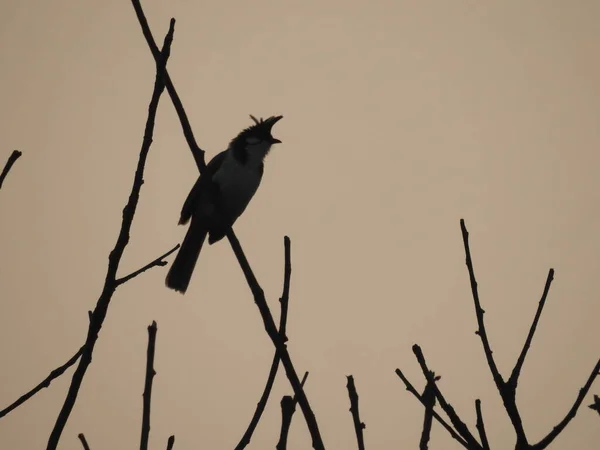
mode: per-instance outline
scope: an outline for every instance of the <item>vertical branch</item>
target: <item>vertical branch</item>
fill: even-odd
[[[248,445],[264,411],[267,403],[278,371],[280,360],[278,352],[275,351],[266,384],[262,395],[258,403],[255,411],[246,431],[237,445],[235,450],[242,450]],[[280,335],[285,338],[285,334],[288,311],[290,283],[291,277],[291,242],[288,236],[284,236],[284,279],[282,295],[280,299],[281,310],[279,328]]]
[[[436,402],[434,383],[427,382],[425,388],[421,397],[422,397],[425,408],[423,428],[419,445],[419,450],[427,450],[431,432],[434,414],[434,409]],[[432,374],[434,382],[439,380],[441,377]]]
[[[490,450],[489,444],[485,427],[483,419],[481,407],[481,403],[480,399],[476,399],[475,403],[477,420],[476,423],[476,427],[478,431],[482,444],[483,450]]]
[[[350,402],[350,411],[352,416],[359,450],[365,450],[363,431],[366,427],[365,423],[360,421],[359,408],[359,398],[356,389],[353,376],[347,376],[347,388],[349,396]]]
[[[172,450],[174,445],[175,440],[175,436],[173,435],[171,435],[168,440],[167,447],[167,449],[165,450]]]
[[[150,102],[142,146],[132,188],[128,202],[124,208],[121,228],[114,248],[109,255],[109,262],[104,287],[94,310],[90,316],[90,323],[84,349],[74,374],[65,400],[48,441],[47,450],[56,450],[62,433],[74,406],[85,375],[92,360],[93,351],[109,307],[112,296],[118,284],[116,280],[117,270],[125,248],[129,241],[129,234],[139,199],[140,190],[143,183],[143,175],[146,161],[152,141],[156,114],[160,97],[164,89],[164,72],[170,52],[170,48],[173,37],[175,20],[171,19],[169,31],[165,38],[160,60],[156,67],[156,75],[152,97]]]
[[[156,341],[157,325],[154,320],[148,328],[148,336],[147,359],[145,378],[145,386],[143,394],[143,414],[141,435],[140,446],[140,450],[147,450],[149,437],[152,388],[153,379],[156,374],[154,367],[155,341]]]
[[[2,187],[2,185],[5,179],[12,167],[14,163],[18,160],[21,155],[22,157],[22,152],[18,151],[19,150],[14,150],[9,157],[5,165],[5,166],[0,174],[0,190]]]
[[[287,441],[289,432],[291,425],[292,419],[295,412],[297,401],[296,397],[294,397],[287,395],[282,397],[281,403],[282,421],[279,441],[276,446],[276,450],[287,450]],[[303,387],[305,383],[308,376],[308,372],[305,372],[301,384]]]

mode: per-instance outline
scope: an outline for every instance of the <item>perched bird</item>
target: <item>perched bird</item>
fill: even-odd
[[[264,169],[264,160],[273,145],[282,142],[271,135],[272,127],[284,116],[275,116],[258,120],[251,115],[254,124],[240,132],[230,143],[226,150],[216,155],[207,165],[191,190],[182,208],[179,224],[185,224],[192,219],[180,249],[166,277],[166,285],[170,288],[182,293],[186,292],[199,255],[207,235],[209,244],[213,244],[223,238],[229,229],[246,208],[260,184]]]

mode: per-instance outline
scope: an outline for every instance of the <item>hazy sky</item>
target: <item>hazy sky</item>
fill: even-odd
[[[283,141],[268,157],[262,188],[234,227],[277,318],[283,273],[283,235],[291,236],[293,272],[288,329],[290,353],[299,373],[310,372],[306,388],[328,449],[355,448],[345,375],[355,375],[368,449],[417,448],[424,411],[393,372],[399,366],[420,390],[425,383],[410,346],[419,342],[449,401],[474,430],[474,398],[481,398],[492,448],[511,448],[515,437],[491,379],[478,338],[459,225],[460,218],[466,219],[490,338],[501,370],[507,375],[521,349],[550,267],[556,268],[555,281],[519,385],[518,402],[531,442],[539,440],[565,415],[600,355],[599,303],[600,239],[599,181],[600,115],[600,3],[592,0],[288,1],[143,1],[156,40],[161,42],[171,17],[178,19],[169,70],[186,107],[199,144],[213,157],[250,121],[248,115],[284,114],[273,133]],[[129,1],[22,0],[0,2],[0,163],[16,148],[24,152],[0,191],[1,409],[68,359],[85,340],[89,311],[97,301],[133,178],[154,80],[154,64]],[[156,268],[116,291],[76,405],[61,442],[61,450],[81,449],[76,434],[84,432],[93,450],[137,448],[139,440],[148,324],[158,321],[151,440],[152,449],[165,448],[168,436],[175,433],[177,450],[197,448],[231,449],[244,432],[264,386],[274,350],[229,244],[225,241],[204,249],[188,293],[184,297],[163,287],[167,268]],[[198,173],[167,94],[161,100],[141,198],[120,272],[127,275],[181,241],[186,228],[177,226],[180,208]],[[72,377],[72,370],[0,422],[0,449],[44,449]],[[596,449],[600,438],[600,417],[586,407],[600,390],[598,381],[575,419],[552,448]],[[281,396],[292,392],[282,370],[250,448],[274,448],[279,434]],[[296,413],[290,437],[290,450],[310,448],[310,437],[300,412]],[[431,449],[460,449],[441,427],[434,424]]]

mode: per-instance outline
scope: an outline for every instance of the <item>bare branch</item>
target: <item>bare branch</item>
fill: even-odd
[[[475,403],[477,420],[476,425],[482,444],[483,450],[490,450],[489,443],[488,441],[482,414],[481,403],[480,399],[476,399]]]
[[[468,450],[469,446],[467,442],[434,410],[432,410],[432,414],[435,419],[445,428],[452,437],[466,449]],[[406,377],[401,370],[397,368],[395,372],[404,383],[408,392],[412,393],[427,409],[427,401],[423,397],[414,387]]]
[[[422,396],[425,406],[424,421],[419,447],[420,450],[427,450],[431,432],[433,419],[433,414],[436,401],[435,390],[433,384],[429,382],[427,382],[424,390]],[[434,381],[438,381],[441,377],[433,375]]]
[[[600,416],[600,398],[598,395],[594,395],[594,403],[593,403],[590,405],[588,405],[589,408],[596,411]]]
[[[359,408],[359,398],[356,389],[353,376],[347,376],[347,388],[349,396],[350,402],[350,411],[352,416],[359,450],[365,450],[363,431],[366,427],[365,423],[360,421]]]
[[[5,165],[5,166],[0,174],[0,190],[2,187],[2,185],[5,179],[12,167],[15,162],[22,156],[22,152],[18,151],[19,150],[14,150],[9,157]]]
[[[82,346],[66,363],[52,371],[46,378],[30,391],[23,395],[18,399],[6,408],[0,411],[0,419],[12,411],[24,403],[44,388],[49,387],[52,381],[60,376],[79,359],[83,350]]]
[[[78,436],[79,440],[80,440],[84,450],[90,450],[90,448],[85,437],[83,433],[80,433]]]
[[[157,325],[154,320],[148,328],[148,336],[147,359],[145,378],[145,386],[143,394],[143,413],[140,446],[140,450],[147,450],[149,437],[150,427],[151,398],[152,394],[152,385],[153,379],[156,374],[154,367],[155,341],[156,341]]]
[[[509,379],[507,384],[517,385],[521,370],[528,352],[540,318],[554,275],[554,269],[550,269],[547,278],[545,286],[533,321],[524,345]]]
[[[160,97],[164,89],[164,72],[170,52],[170,48],[173,37],[175,20],[171,19],[169,30],[165,38],[161,57],[156,65],[156,75],[152,97],[149,106],[143,141],[136,170],[133,184],[129,199],[123,211],[122,223],[115,246],[109,256],[109,262],[103,290],[92,313],[86,340],[79,364],[74,374],[65,400],[48,441],[47,450],[56,450],[62,433],[74,406],[82,383],[88,368],[92,361],[93,351],[109,307],[112,296],[117,287],[116,275],[121,258],[129,241],[129,235],[139,199],[140,190],[143,183],[143,175],[146,161],[152,141],[156,114]]]
[[[453,408],[446,400],[436,384],[433,372],[428,369],[424,356],[420,347],[416,343],[413,347],[413,351],[427,380],[435,391],[436,397],[441,407],[448,416],[455,429],[464,439],[468,444],[470,449],[474,449],[481,448],[481,446],[477,441],[464,422],[460,418]]]
[[[253,434],[259,422],[268,400],[278,371],[280,360],[278,352],[275,351],[268,377],[263,393],[258,403],[255,411],[246,431],[240,441],[236,446],[236,450],[243,450],[250,442]],[[279,332],[284,338],[286,329],[291,273],[291,243],[289,237],[284,236],[284,276],[283,291],[280,300],[281,310],[279,328]]]
[[[165,450],[172,450],[175,442],[175,436],[173,435],[171,435],[168,440],[167,447],[167,449]]]
[[[276,446],[276,450],[287,450],[287,440],[293,416],[295,412],[297,401],[296,397],[294,397],[287,395],[281,399],[282,422],[279,441]],[[304,386],[309,373],[306,371],[301,382],[302,387]]]
[[[162,267],[168,264],[164,259],[177,250],[181,246],[178,243],[176,246],[167,252],[141,268],[124,277],[120,278],[116,280],[116,284],[119,285],[123,284],[139,275],[144,272],[156,266],[160,266]]]
[[[583,388],[581,388],[577,397],[573,405],[561,422],[553,428],[551,432],[536,444],[530,447],[534,450],[543,450],[561,433],[568,424],[576,415],[579,408],[590,389],[596,377],[599,376],[600,368],[600,359],[599,359],[587,380]]]

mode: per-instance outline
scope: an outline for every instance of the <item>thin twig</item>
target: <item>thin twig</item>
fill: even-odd
[[[579,408],[590,389],[596,377],[600,376],[600,359],[599,359],[587,380],[583,388],[581,388],[577,397],[573,405],[562,420],[541,440],[537,444],[530,446],[534,450],[542,450],[549,446],[553,441],[564,429],[568,424],[576,415]]]
[[[165,450],[172,450],[175,442],[175,436],[173,435],[171,435],[168,440],[167,447],[167,449]]]
[[[156,374],[154,367],[155,344],[157,331],[157,325],[154,320],[148,328],[148,336],[147,359],[143,397],[143,413],[141,435],[140,446],[140,450],[147,450],[149,438],[152,388],[153,379]]]
[[[90,450],[90,448],[85,437],[83,433],[80,433],[78,436],[79,440],[80,440],[84,450]]]
[[[554,275],[554,269],[551,268],[549,271],[542,296],[539,302],[538,307],[527,337],[522,350],[518,358],[514,368],[508,381],[508,384],[517,385],[521,370],[528,352],[540,318]]]
[[[594,395],[594,403],[593,403],[587,406],[591,409],[594,410],[600,415],[600,398],[598,395]]]
[[[60,376],[79,359],[83,350],[82,346],[65,364],[55,369],[41,382],[35,387],[23,395],[18,399],[0,412],[0,419],[12,411],[24,403],[44,388],[49,387],[52,381]]]
[[[2,185],[5,179],[12,167],[14,163],[18,160],[21,155],[22,157],[22,152],[18,151],[19,150],[14,150],[9,157],[1,173],[0,174],[0,190],[2,187]]]
[[[117,285],[123,284],[135,277],[148,270],[156,266],[161,266],[161,267],[165,266],[169,263],[164,259],[177,250],[181,246],[178,243],[176,246],[167,252],[141,268],[124,277],[120,278],[116,280]]]
[[[457,442],[461,444],[464,448],[469,449],[468,443],[458,434],[454,428],[449,424],[434,410],[432,410],[433,417],[440,423]],[[427,402],[423,397],[414,387],[406,377],[401,370],[397,368],[395,372],[405,385],[407,390],[420,401],[423,406],[427,407]]]
[[[297,401],[295,396],[286,395],[281,399],[282,422],[279,441],[276,446],[276,450],[287,450],[287,440],[293,416],[295,412]],[[300,384],[304,387],[306,381],[309,373],[306,371]]]
[[[110,252],[108,268],[103,289],[92,315],[85,344],[78,366],[74,374],[65,400],[48,441],[47,450],[56,450],[62,433],[73,408],[87,370],[92,361],[92,355],[100,331],[107,313],[112,296],[117,287],[116,275],[121,258],[129,241],[129,235],[139,199],[140,190],[143,183],[143,175],[147,157],[152,141],[156,114],[160,97],[164,89],[164,72],[170,52],[170,48],[173,37],[175,20],[171,19],[169,30],[165,38],[161,57],[156,65],[156,75],[152,97],[149,106],[143,141],[136,170],[133,184],[129,199],[123,211],[122,223],[114,249]]]
[[[431,384],[441,408],[448,416],[455,429],[464,439],[468,444],[470,449],[474,449],[481,448],[481,446],[477,441],[464,422],[460,418],[452,406],[448,403],[438,387],[434,379],[435,375],[428,369],[424,356],[420,347],[415,344],[412,348],[415,355],[424,375],[429,383]]]
[[[359,398],[356,389],[353,376],[347,376],[347,388],[350,401],[350,410],[352,417],[356,435],[358,447],[359,450],[365,450],[363,431],[366,427],[365,423],[361,422],[360,418],[359,409]]]
[[[236,450],[242,450],[248,445],[264,411],[272,389],[277,374],[280,361],[279,354],[275,351],[266,384],[262,395],[257,405],[256,409],[245,433],[236,447]],[[283,291],[280,300],[281,310],[279,328],[279,333],[283,336],[285,336],[289,299],[289,295],[291,275],[291,243],[289,237],[285,236],[284,241],[284,276]]]
[[[476,416],[477,418],[476,425],[482,444],[483,450],[490,450],[489,444],[485,427],[483,419],[481,407],[481,403],[480,399],[475,399]]]
[[[423,400],[425,405],[424,420],[422,432],[419,447],[420,450],[427,450],[430,438],[433,420],[433,414],[436,401],[435,390],[433,384],[429,382],[427,382],[422,395]],[[441,377],[433,375],[433,379],[437,382]]]

